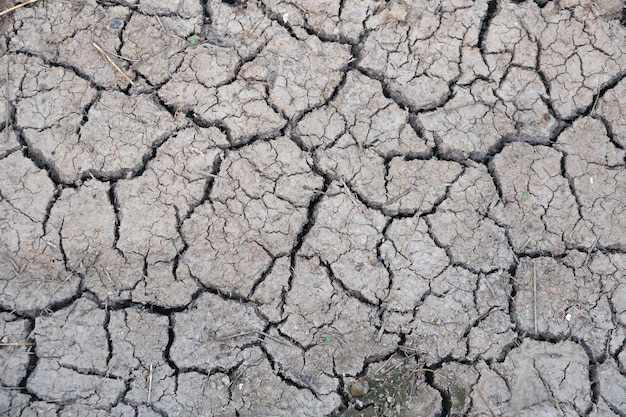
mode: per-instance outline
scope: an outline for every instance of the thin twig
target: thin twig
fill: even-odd
[[[345,189],[346,189],[346,193],[349,198],[355,207],[356,210],[367,218],[367,220],[371,221],[370,217],[367,211],[364,211],[362,207],[357,201],[357,200],[353,194],[353,193],[357,193],[347,184],[346,180],[342,176],[342,184]]]
[[[173,33],[166,30],[160,18],[156,12],[151,6],[147,6],[152,12],[156,18],[163,32],[167,35],[176,39],[181,40],[185,43],[186,41],[183,37],[178,36]]]
[[[15,342],[11,343],[0,343],[0,347],[6,347],[25,346],[35,346],[35,343],[29,342]]]
[[[261,335],[272,340],[276,342],[287,346],[291,346],[291,345],[284,341],[270,335],[264,332],[260,331],[253,330],[253,331],[244,332],[237,334],[232,335],[223,337],[218,339],[214,339],[213,342],[219,342],[235,338],[251,335],[256,334]]]
[[[120,74],[126,81],[132,85],[134,85],[134,83],[130,77],[121,69],[105,51],[98,45],[94,42],[90,41],[91,43],[105,58]]]
[[[384,319],[382,323],[376,338],[377,342],[380,343],[382,339],[386,324],[387,324],[388,318],[388,317]]]
[[[516,254],[515,252],[511,246],[509,246],[509,249],[513,257],[516,264],[519,264],[519,259]]]
[[[448,377],[441,373],[437,371],[431,369],[425,368],[414,368],[416,369],[412,369],[409,371],[413,373],[422,372],[429,372],[436,376],[438,376],[445,380],[449,382],[451,381]]]
[[[53,297],[56,293],[73,275],[78,266],[80,265],[87,254],[87,250],[85,250],[85,251],[81,257],[71,270],[69,272],[66,276],[66,277],[57,287],[53,292],[52,295]]]
[[[253,27],[249,30],[248,35],[252,35],[257,28],[260,24],[262,21],[264,17],[260,17]]]
[[[592,117],[595,112],[596,106],[599,98],[601,86],[601,84],[602,83],[598,82],[597,90],[596,92],[596,96],[591,110],[589,114]]]
[[[110,368],[111,364],[110,363],[109,367],[105,373],[99,381],[99,382],[94,385],[90,387],[88,387],[82,390],[82,392],[86,392],[89,391],[94,390],[99,386],[106,380],[110,377]]]
[[[10,101],[9,96],[10,92],[9,85],[9,62],[7,59],[6,71],[6,75],[5,92],[6,96],[5,98],[6,102],[5,113],[5,140],[8,146],[9,140],[9,135],[10,113],[9,109]]]
[[[474,386],[474,388],[483,402],[487,408],[491,417],[496,417],[495,413],[494,412],[489,405],[484,397],[482,393],[478,388],[477,386]]]
[[[535,333],[538,333],[537,318],[537,273],[536,264],[537,263],[533,262],[533,311],[534,325],[534,329]]]
[[[419,353],[418,349],[411,347],[403,345],[398,345],[398,347],[399,349],[411,352]]]
[[[0,12],[0,16],[2,16],[20,8],[29,4],[34,3],[39,0],[27,0],[27,1]]]
[[[152,388],[153,376],[153,367],[152,362],[149,366],[148,386],[147,405],[150,405],[151,401]]]
[[[484,281],[486,286],[494,299],[497,299],[497,297],[494,290],[492,286],[489,282],[487,277],[485,275],[484,277]]]
[[[537,233],[532,233],[534,234],[529,235],[525,242],[524,242],[522,246],[521,246],[519,251],[522,252],[526,249],[526,247],[534,237],[536,234]]]
[[[585,259],[584,266],[587,266],[592,252],[596,249],[597,243],[599,242],[599,238],[598,236],[592,245],[587,252],[586,261]]]
[[[389,362],[393,357],[394,356],[390,356],[375,372],[374,370],[374,375],[378,374]]]
[[[235,378],[230,382],[229,387],[234,386],[236,382],[240,379],[247,370],[248,369],[259,364],[259,363],[264,359],[260,358],[253,363],[247,364],[244,369],[240,370],[239,372],[235,374]]]
[[[117,54],[107,49],[103,48],[102,49],[108,54],[115,57],[131,62],[136,63],[134,62],[139,62],[142,60],[140,59],[134,59]]]
[[[385,206],[387,206],[392,204],[398,201],[402,198],[409,194],[411,190],[409,189],[408,189],[403,192],[390,199],[382,205]]]
[[[14,260],[7,256],[6,255],[0,254],[0,258],[1,258],[9,262],[11,265],[15,275],[18,276],[21,269],[16,263]]]

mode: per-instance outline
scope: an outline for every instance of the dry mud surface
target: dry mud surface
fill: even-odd
[[[0,416],[297,416],[626,416],[626,21],[622,3],[611,0],[511,1],[247,0],[115,0],[39,1],[1,17],[0,51]],[[130,78],[126,80],[94,45],[98,45]]]

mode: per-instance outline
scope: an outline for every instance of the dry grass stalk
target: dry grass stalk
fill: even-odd
[[[152,388],[153,376],[153,366],[151,363],[149,366],[148,386],[147,405],[150,405],[151,401]]]
[[[11,266],[16,277],[17,276],[18,276],[21,271],[21,269],[16,263],[14,260],[7,256],[2,254],[0,254],[0,258],[3,259],[9,263],[10,263]]]
[[[537,271],[536,264],[537,263],[533,262],[533,310],[534,328],[534,332],[538,334],[537,315]]]
[[[149,6],[147,6],[151,11],[156,18],[163,32],[164,33],[169,36],[173,38],[179,40],[183,40],[181,41],[185,42],[187,41],[183,38],[167,30],[163,24],[159,16],[153,8]]]
[[[25,6],[38,1],[39,0],[28,0],[24,2],[15,6],[9,8],[1,12],[0,11],[0,16],[2,16],[18,9]]]
[[[5,96],[6,94],[5,101],[6,99],[5,108],[5,140],[8,145],[9,142],[9,127],[10,119],[9,121],[10,116],[9,107],[10,103],[9,96],[10,91],[9,86],[9,61],[7,60],[6,72],[5,91]]]
[[[59,291],[61,287],[73,277],[75,271],[82,262],[88,252],[85,249],[85,251],[81,257],[71,270],[69,272],[66,276],[64,280],[59,284],[53,292],[52,295],[53,296]]]
[[[478,394],[480,398],[488,410],[491,417],[496,417],[496,415],[486,400],[482,393],[478,388],[476,385],[474,388]]]
[[[231,339],[245,336],[254,335],[261,335],[276,342],[287,346],[291,346],[286,342],[278,338],[272,336],[266,333],[261,331],[257,331],[253,330],[253,331],[244,332],[212,340],[214,342],[220,342]]]
[[[134,82],[132,80],[113,60],[99,45],[92,41],[90,41],[91,43],[105,58],[120,74],[126,81],[132,85],[134,85]]]
[[[29,342],[9,342],[5,343],[0,343],[0,347],[10,347],[29,346],[35,346],[35,343]]]

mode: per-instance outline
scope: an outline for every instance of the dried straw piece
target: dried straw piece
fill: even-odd
[[[0,11],[0,16],[2,16],[11,12],[27,5],[33,3],[37,2],[39,0],[28,0],[24,2],[15,6],[9,8],[1,12]]]
[[[90,41],[91,43],[105,58],[120,74],[126,81],[132,85],[134,85],[134,83],[130,77],[116,64],[113,60],[99,45],[92,41]]]

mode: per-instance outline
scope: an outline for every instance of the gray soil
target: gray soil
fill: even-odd
[[[0,416],[213,416],[217,417],[424,416],[626,416],[626,13],[620,0],[509,1],[505,0],[105,0],[63,1],[41,0],[0,16]],[[0,11],[17,4],[0,0]]]

